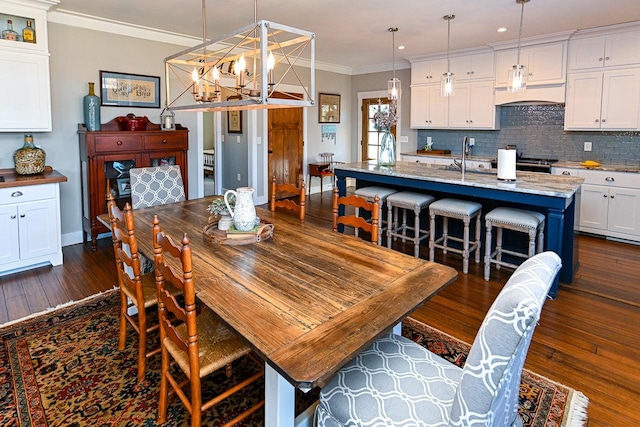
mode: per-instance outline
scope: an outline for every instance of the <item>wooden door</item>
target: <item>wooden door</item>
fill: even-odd
[[[269,110],[268,115],[269,128],[268,131],[268,185],[270,185],[271,179],[275,174],[277,183],[289,183],[297,185],[302,174],[303,146],[303,115],[302,108],[277,108]]]

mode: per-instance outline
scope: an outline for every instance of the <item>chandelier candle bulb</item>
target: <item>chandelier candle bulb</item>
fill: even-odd
[[[198,81],[199,79],[197,69],[194,67],[192,74],[193,86],[193,94],[195,95],[199,95],[199,88]]]
[[[267,62],[268,76],[268,83],[270,86],[274,85],[274,77],[275,59],[272,52],[270,52],[268,58]]]

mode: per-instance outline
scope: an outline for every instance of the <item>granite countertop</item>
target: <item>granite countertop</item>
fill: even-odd
[[[413,152],[409,152],[401,153],[400,155],[410,156],[427,157],[436,157],[441,158],[454,159],[458,160],[461,158],[461,154],[433,154],[419,153],[415,151]],[[465,156],[467,160],[476,161],[490,162],[496,159],[494,157],[478,156],[474,155]]]
[[[516,171],[516,181],[498,181],[495,169],[475,169],[467,168],[464,180],[460,171],[443,169],[443,166],[431,167],[427,165],[414,162],[399,162],[393,167],[383,167],[371,162],[353,162],[355,163],[339,164],[334,167],[335,172],[341,170],[393,176],[400,178],[405,178],[492,189],[556,197],[571,198],[579,188],[584,179],[579,177]]]
[[[551,166],[553,167],[566,168],[581,169],[585,169],[607,171],[625,172],[634,173],[640,173],[640,166],[624,165],[606,164],[602,164],[598,167],[590,167],[588,168],[581,165],[581,162],[573,161],[559,161]]]

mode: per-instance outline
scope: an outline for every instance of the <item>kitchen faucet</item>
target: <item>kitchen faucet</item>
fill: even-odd
[[[467,136],[466,135],[463,139],[462,144],[462,156],[461,165],[462,177],[464,180],[464,177],[466,169],[466,155],[469,154],[468,149],[469,151],[468,140]]]

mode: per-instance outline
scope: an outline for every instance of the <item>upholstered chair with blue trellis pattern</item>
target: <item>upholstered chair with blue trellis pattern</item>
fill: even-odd
[[[163,166],[139,168],[134,168],[130,169],[130,180],[132,204],[132,208],[136,209],[179,202],[185,200],[185,192],[180,167],[179,165],[171,165],[167,166]]]
[[[490,308],[478,332],[462,369],[435,355],[423,347],[401,336],[389,334],[376,341],[340,370],[322,390],[316,412],[316,422],[319,427],[363,426],[521,426],[522,422],[517,414],[518,394],[522,370],[531,339],[548,292],[561,266],[560,258],[554,252],[544,252],[527,260],[517,268]]]

